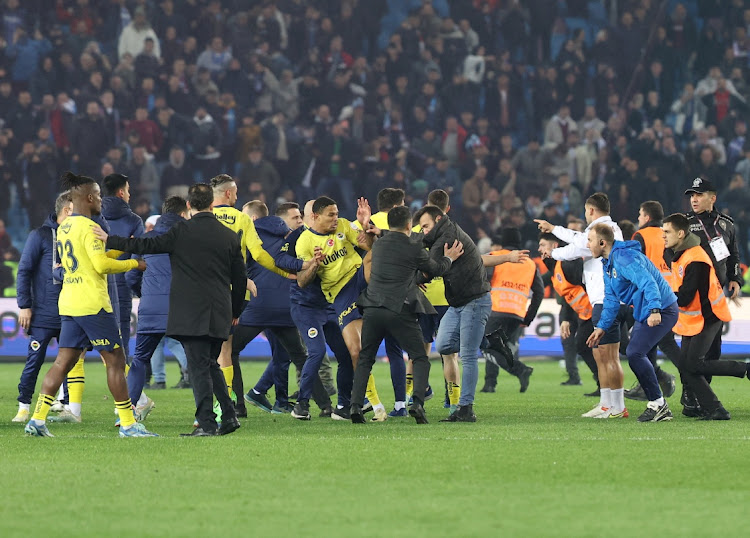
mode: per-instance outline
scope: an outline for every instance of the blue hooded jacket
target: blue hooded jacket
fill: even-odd
[[[290,287],[292,280],[285,278],[266,269],[249,257],[247,267],[247,276],[254,281],[258,291],[258,296],[250,299],[240,317],[239,324],[247,326],[272,327],[294,327],[290,312]],[[286,243],[286,237],[290,230],[281,217],[273,216],[259,218],[255,222],[255,227],[263,243],[263,248],[275,259],[281,252]]]
[[[102,199],[102,216],[104,216],[109,224],[112,235],[129,238],[142,236],[144,232],[144,227],[142,219],[131,210],[129,206],[125,201],[117,197],[109,196]],[[120,314],[127,313],[129,318],[132,305],[132,296],[129,288],[126,282],[124,274],[116,274],[115,279],[119,298]],[[125,254],[119,259],[128,259],[131,255]]]
[[[58,300],[62,287],[62,280],[53,278],[55,239],[58,225],[55,213],[48,216],[43,226],[32,231],[28,238],[19,263],[16,283],[18,307],[22,309],[31,308],[32,312],[31,326],[50,329],[60,329],[60,318],[58,308]]]
[[[133,294],[141,297],[138,309],[138,319],[137,334],[157,334],[166,332],[169,309],[169,301],[171,281],[171,266],[169,254],[152,254],[143,256],[148,268],[143,272],[136,270],[128,271],[125,275],[129,287]],[[153,230],[147,233],[142,237],[156,237],[164,234],[176,224],[185,220],[181,216],[173,213],[165,213],[158,220]],[[133,258],[138,258],[134,254]]]
[[[664,309],[676,302],[677,298],[669,285],[652,262],[640,251],[640,244],[636,241],[615,241],[609,256],[601,259],[604,269],[605,296],[602,314],[597,327],[606,330],[614,323],[621,303],[634,306],[634,318],[640,322],[645,322],[649,316],[652,309]]]

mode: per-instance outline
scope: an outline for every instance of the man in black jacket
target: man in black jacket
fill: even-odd
[[[380,344],[388,333],[395,338],[413,361],[414,377],[413,403],[409,411],[419,424],[427,423],[423,405],[429,374],[430,366],[422,341],[421,330],[417,321],[417,313],[435,313],[417,287],[417,270],[426,273],[431,277],[443,275],[463,252],[461,243],[457,241],[443,247],[443,256],[433,261],[420,243],[411,240],[411,218],[409,209],[399,205],[389,211],[387,219],[390,232],[373,244],[372,263],[368,286],[360,296],[358,303],[363,312],[362,348],[354,376],[350,414],[353,423],[366,423],[362,409],[367,382]]]
[[[473,412],[473,404],[478,378],[478,351],[484,339],[486,325],[491,309],[490,287],[485,268],[508,262],[518,262],[528,257],[528,251],[515,251],[501,255],[481,255],[468,235],[436,206],[425,206],[417,212],[414,218],[424,232],[423,245],[428,248],[433,259],[443,256],[444,245],[453,245],[456,240],[463,244],[464,254],[444,275],[445,293],[449,308],[441,321],[436,341],[437,352],[443,355],[459,352],[461,357],[463,385],[458,409],[443,421],[454,422],[476,422],[476,417]],[[508,349],[502,330],[488,335],[489,346],[512,362],[512,352]]]
[[[196,184],[189,189],[188,206],[192,214],[192,219],[177,224],[161,236],[145,238],[108,237],[102,230],[97,230],[97,237],[106,241],[108,248],[139,254],[169,253],[172,275],[166,335],[179,340],[185,349],[197,409],[195,415],[199,425],[189,436],[205,436],[230,434],[240,427],[233,404],[229,396],[224,378],[217,361],[222,342],[228,339],[230,327],[237,322],[242,309],[246,285],[245,267],[237,235],[220,223],[212,212],[213,192],[208,184]],[[212,409],[212,394],[216,396],[222,410],[222,423],[217,433],[216,416]]]

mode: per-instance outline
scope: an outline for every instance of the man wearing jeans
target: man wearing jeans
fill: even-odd
[[[413,217],[424,233],[423,243],[430,251],[430,256],[434,259],[444,256],[444,247],[458,241],[464,245],[464,253],[443,276],[449,308],[440,322],[436,342],[437,352],[443,355],[459,352],[463,370],[463,387],[458,407],[444,422],[476,422],[473,410],[473,404],[478,378],[478,352],[485,336],[485,326],[491,310],[490,285],[484,268],[507,262],[517,262],[528,257],[528,251],[513,251],[507,254],[482,256],[469,236],[436,206],[425,206]],[[497,338],[492,338],[490,346],[506,357],[509,352]]]

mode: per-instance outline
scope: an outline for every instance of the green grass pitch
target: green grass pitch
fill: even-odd
[[[672,423],[640,424],[635,420],[645,404],[631,401],[629,419],[604,421],[580,418],[595,402],[581,395],[593,386],[589,375],[584,387],[561,387],[562,373],[556,362],[536,363],[528,392],[520,395],[516,379],[502,374],[497,394],[479,394],[475,405],[477,424],[443,424],[442,391],[426,405],[430,424],[418,427],[412,419],[391,419],[382,424],[355,425],[318,418],[316,408],[311,423],[263,413],[253,407],[235,435],[206,439],[183,439],[177,434],[191,430],[193,404],[190,390],[151,391],[157,404],[146,425],[163,437],[156,439],[119,439],[113,424],[113,402],[106,389],[103,365],[88,362],[83,425],[51,424],[55,439],[25,437],[21,425],[12,423],[20,364],[0,364],[0,486],[0,536],[452,536],[739,536],[747,533],[747,508],[750,497],[750,381],[718,378],[714,387],[733,418],[728,422],[701,422],[678,415]],[[393,400],[387,366],[378,362],[375,372],[378,387],[387,407]],[[256,381],[265,365],[247,362],[243,368],[246,384]],[[442,387],[439,363],[432,363],[432,386]],[[169,363],[168,384],[177,381],[176,365]],[[679,390],[668,402],[679,412]],[[626,387],[634,380],[626,366]]]

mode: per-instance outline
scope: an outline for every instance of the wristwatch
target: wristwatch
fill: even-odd
[[[651,314],[660,314],[661,312],[662,311],[658,308],[653,308],[655,309],[651,309]]]

